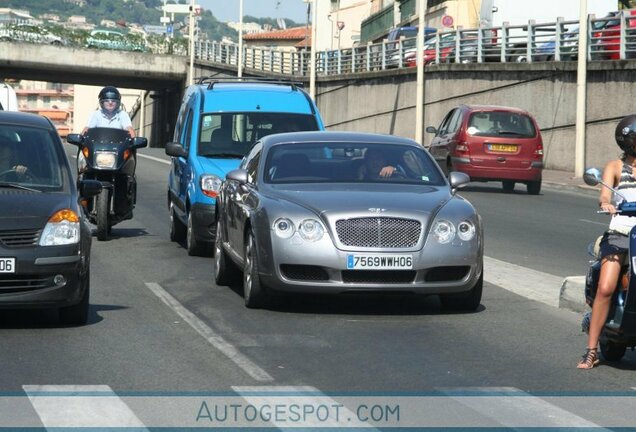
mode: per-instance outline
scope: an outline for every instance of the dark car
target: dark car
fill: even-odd
[[[60,321],[65,324],[80,325],[86,323],[89,309],[91,232],[84,217],[78,201],[78,193],[61,140],[50,120],[38,115],[15,112],[0,112],[0,308],[58,308]],[[84,196],[88,197],[99,193],[101,186],[98,182],[82,182],[79,186]]]
[[[473,181],[502,181],[505,192],[513,192],[516,182],[526,183],[528,194],[540,194],[543,168],[543,145],[540,130],[534,118],[526,111],[516,108],[497,106],[461,105],[451,110],[444,118],[438,128],[428,126],[427,132],[436,134],[429,147],[430,153],[447,172],[458,171],[468,174]]]
[[[481,220],[474,207],[466,200],[455,194],[455,190],[470,181],[464,173],[452,173],[448,183],[439,167],[421,145],[409,139],[385,135],[347,132],[300,132],[267,136],[254,145],[238,169],[228,172],[217,202],[219,207],[215,252],[215,282],[220,285],[231,284],[234,277],[243,274],[243,293],[246,307],[265,306],[270,295],[277,292],[304,293],[388,292],[439,295],[445,307],[473,311],[479,306],[482,293],[483,246]]]

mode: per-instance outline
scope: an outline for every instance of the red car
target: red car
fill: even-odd
[[[436,134],[428,150],[445,172],[458,171],[468,174],[473,181],[502,181],[504,191],[513,192],[516,182],[525,183],[529,194],[538,195],[541,189],[543,162],[543,145],[540,130],[534,118],[526,111],[516,108],[497,106],[462,105],[453,109],[446,115],[438,128],[430,126],[425,131]]]
[[[607,18],[614,16],[615,19],[604,21],[598,21],[593,25],[592,40],[592,59],[597,60],[620,60],[620,12],[609,14]],[[626,20],[626,50],[626,58],[633,58],[636,54],[634,50],[636,39],[636,9],[632,9],[623,11],[628,17],[635,16]]]

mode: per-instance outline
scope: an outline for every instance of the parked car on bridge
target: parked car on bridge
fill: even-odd
[[[89,308],[91,231],[80,207],[76,185],[61,141],[52,122],[44,117],[28,113],[0,111],[0,221],[0,308],[58,308],[61,322],[73,325],[81,325],[87,322]],[[79,182],[83,196],[93,196],[102,190],[99,182]]]
[[[593,60],[618,60],[620,57],[621,11],[610,13],[604,20],[594,22],[591,43],[591,56]],[[628,17],[625,21],[625,28],[626,58],[636,58],[636,9],[622,11]]]
[[[526,111],[516,108],[496,106],[461,105],[448,112],[438,128],[429,126],[426,131],[435,135],[429,147],[430,153],[447,172],[458,171],[468,174],[472,181],[501,181],[505,192],[513,192],[516,182],[525,183],[529,194],[536,195],[540,193],[542,180],[543,160],[543,145],[540,130],[534,118]]]
[[[419,144],[409,139],[385,135],[347,132],[303,132],[267,136],[255,144],[237,169],[229,172],[219,194],[219,214],[215,247],[215,282],[220,285],[229,284],[242,273],[244,301],[247,307],[264,307],[275,292],[300,293],[333,293],[378,292],[438,294],[446,307],[474,311],[480,304],[483,280],[483,245],[481,220],[472,204],[455,194],[455,190],[470,181],[464,173],[452,173],[448,183],[437,164]]]
[[[114,30],[97,29],[92,31],[86,41],[86,47],[90,48],[101,49],[132,51],[142,52],[147,51],[147,48],[140,38],[125,34]]]
[[[22,23],[17,24],[11,24],[0,28],[0,41],[26,42],[43,44],[60,45],[66,45],[66,40],[57,35],[50,33],[48,29],[37,25]]]
[[[201,78],[198,83],[190,86],[185,92],[174,132],[174,141],[166,145],[166,153],[172,157],[172,167],[169,174],[167,199],[170,213],[170,238],[174,241],[184,241],[189,255],[207,255],[212,249],[215,235],[218,212],[217,199],[223,179],[228,171],[236,168],[245,154],[253,144],[266,135],[296,130],[305,131],[325,129],[317,108],[309,96],[296,82],[253,78],[241,79],[227,79]]]

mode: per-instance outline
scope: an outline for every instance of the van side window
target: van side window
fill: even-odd
[[[184,147],[184,149],[188,150],[191,142],[193,123],[193,114],[192,110],[189,110],[187,115],[186,126],[185,130],[184,139],[182,143]]]

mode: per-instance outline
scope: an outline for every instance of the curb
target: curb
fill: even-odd
[[[560,308],[568,309],[575,312],[587,312],[589,308],[585,301],[585,276],[571,276],[564,279],[560,290],[558,306]]]

